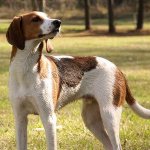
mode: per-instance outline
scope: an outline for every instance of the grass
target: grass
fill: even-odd
[[[119,66],[126,75],[130,86],[135,97],[144,107],[150,108],[150,91],[147,89],[150,89],[150,44],[150,35],[136,36],[105,36],[91,35],[85,32],[77,33],[82,30],[83,26],[79,23],[79,25],[64,25],[63,27],[64,33],[74,30],[74,34],[65,34],[57,38],[52,41],[55,49],[53,53],[57,55],[61,54],[76,55],[83,55],[81,56],[90,55],[95,55],[99,56],[104,57],[112,61]],[[78,101],[67,106],[61,110],[57,113],[58,125],[62,125],[62,129],[59,129],[57,133],[58,139],[58,148],[61,150],[67,150],[65,149],[74,150],[78,149],[83,150],[101,150],[102,146],[85,127],[80,114],[81,103],[82,102]],[[7,23],[0,27],[0,31],[2,31],[0,35],[0,115],[0,149],[5,150],[15,150],[16,143],[15,139],[14,120],[12,113],[12,109],[8,100],[8,90],[7,86],[8,82],[8,71],[10,51],[11,47],[7,44],[4,33],[8,25]],[[142,119],[137,116],[131,111],[127,105],[124,106],[123,112],[120,132],[121,142],[124,150],[148,150],[150,147],[150,121]],[[40,120],[38,116],[29,115],[28,140],[28,149],[38,150],[42,150],[46,149],[45,142],[45,136],[44,131],[36,131],[35,128],[43,128]],[[120,24],[119,28],[127,29],[128,25],[123,28]],[[102,26],[106,29],[105,25]]]

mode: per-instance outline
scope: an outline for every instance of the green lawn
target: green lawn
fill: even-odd
[[[95,55],[99,56],[104,57],[112,61],[119,66],[126,75],[130,86],[135,97],[144,107],[150,108],[150,39],[150,35],[140,36],[110,36],[102,35],[104,36],[92,35],[91,37],[89,33],[84,32],[80,33],[63,34],[57,38],[55,38],[52,42],[55,49],[53,54],[78,55]],[[62,129],[58,129],[58,148],[61,150],[101,150],[102,146],[85,127],[82,121],[80,113],[81,104],[80,100],[67,106],[61,110],[57,114],[58,120],[58,125],[62,125]],[[4,34],[0,34],[0,115],[0,149],[5,150],[15,150],[15,137],[14,122],[11,108],[8,99],[8,73],[9,59],[11,48],[7,43]],[[121,142],[124,150],[146,150],[150,149],[150,121],[142,119],[137,116],[131,111],[127,105],[124,106],[123,112],[120,132]],[[46,150],[45,141],[45,136],[44,131],[37,131],[36,128],[43,128],[39,117],[31,115],[29,116],[28,139],[28,150]],[[62,30],[65,32],[74,30],[78,32],[83,29],[83,25],[64,25]],[[0,27],[0,31],[4,32],[9,24],[5,24]],[[104,25],[103,25],[104,29],[108,28]],[[117,27],[122,29],[122,25]],[[123,28],[127,29],[128,25]]]

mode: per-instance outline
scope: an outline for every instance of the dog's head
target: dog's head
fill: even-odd
[[[57,19],[52,19],[48,17],[45,13],[41,12],[32,12],[20,16],[18,17],[14,17],[14,18],[9,27],[6,34],[6,37],[8,41],[11,45],[13,45],[22,50],[25,48],[25,41],[28,40],[45,40],[47,44],[47,40],[49,39],[52,39],[59,33],[60,29],[61,21]]]

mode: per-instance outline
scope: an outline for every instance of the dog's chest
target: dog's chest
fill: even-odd
[[[9,84],[9,96],[12,104],[17,106],[17,105],[21,107],[22,109],[23,110],[28,113],[33,114],[38,114],[38,109],[35,104],[36,99],[35,95],[36,95],[34,88],[32,84],[30,84],[30,87],[28,83],[29,82],[22,82],[25,84],[20,85],[14,80],[15,81],[10,81]]]
[[[9,86],[11,89],[12,90],[16,90],[18,91],[19,89],[24,91],[26,93],[34,82],[35,80],[34,67],[31,69],[28,68],[31,67],[27,64],[23,64],[22,62],[22,64],[18,62],[12,62],[12,63],[9,70]],[[36,69],[36,66],[35,67]]]
[[[9,71],[9,96],[11,101],[13,101],[13,103],[24,103],[22,102],[32,101],[30,102],[34,101],[35,89],[36,84],[37,84],[39,79],[38,78],[37,74],[35,73],[37,68],[36,66],[31,69],[29,65],[17,62],[15,62],[15,61],[11,63]],[[26,105],[25,103],[23,104]]]

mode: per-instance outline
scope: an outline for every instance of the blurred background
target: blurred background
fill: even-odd
[[[8,83],[11,48],[6,39],[5,34],[10,23],[14,17],[33,10],[46,12],[51,18],[61,19],[62,21],[61,33],[51,41],[54,47],[54,51],[50,55],[97,56],[103,57],[115,63],[120,68],[127,78],[129,85],[134,96],[139,102],[143,106],[150,109],[150,29],[150,0],[0,0],[0,150],[15,150],[16,146],[14,120],[12,111],[8,96]],[[76,101],[57,112],[57,124],[60,125],[57,132],[58,138],[58,150],[101,150],[103,149],[102,145],[89,131],[84,125],[81,116],[82,101]],[[140,118],[133,113],[125,103],[120,127],[120,137],[123,150],[150,150],[150,121]],[[29,115],[28,138],[28,150],[46,150],[45,136],[42,124],[38,116]]]
[[[99,25],[108,24],[108,32],[113,34],[116,30],[117,25],[128,24],[130,24],[134,26],[133,28],[129,28],[129,30],[131,29],[135,29],[139,30],[143,29],[144,23],[145,23],[150,20],[150,1],[148,0],[4,0],[0,0],[0,19],[11,19],[15,16],[32,10],[43,11],[47,13],[53,18],[59,18],[65,20],[64,23],[71,24],[78,24],[85,25],[85,29],[88,30],[93,28],[94,29],[93,25]]]

